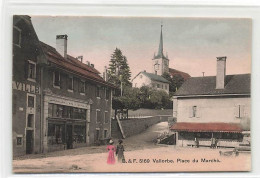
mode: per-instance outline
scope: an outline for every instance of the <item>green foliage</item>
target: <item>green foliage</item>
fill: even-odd
[[[131,86],[130,77],[131,79],[131,72],[128,64],[127,59],[122,53],[120,49],[116,48],[114,52],[111,56],[111,57],[108,70],[108,82],[112,83],[119,88],[120,88],[122,81],[123,88],[127,86]]]
[[[175,93],[177,89],[181,87],[181,86],[184,82],[184,78],[180,75],[179,74],[172,77],[168,74],[170,73],[164,73],[162,76],[167,80],[170,82],[169,85],[169,92],[171,97],[174,93]]]
[[[167,109],[171,109],[172,107],[172,102],[169,95],[164,91],[160,90],[155,90],[150,88],[146,86],[144,86],[139,89],[140,88],[136,88],[126,87],[123,92],[123,96],[119,96],[113,97],[113,109],[130,109],[135,110],[140,108],[157,109],[163,109],[161,108]]]

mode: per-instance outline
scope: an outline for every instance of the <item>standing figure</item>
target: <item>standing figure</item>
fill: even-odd
[[[121,139],[117,142],[119,143],[117,146],[116,150],[116,154],[118,157],[118,162],[122,163],[123,162],[125,161],[124,153],[125,149],[124,151],[124,146],[122,145],[123,141]]]
[[[107,147],[108,154],[107,163],[108,164],[115,164],[115,160],[114,153],[116,150],[115,146],[112,144],[114,143],[112,139],[111,141],[110,139],[109,144]]]
[[[211,148],[215,148],[216,140],[213,136],[211,139]]]
[[[198,141],[197,137],[195,137],[195,147],[198,148],[199,146],[199,139]]]

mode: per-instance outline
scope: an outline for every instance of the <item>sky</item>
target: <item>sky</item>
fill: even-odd
[[[108,66],[111,54],[114,52],[115,48],[119,48],[126,57],[132,74],[132,78],[141,71],[145,70],[152,73],[152,59],[154,55],[158,51],[161,27],[163,23],[163,37],[164,55],[167,52],[169,60],[169,67],[188,73],[193,77],[202,76],[203,71],[205,76],[216,76],[216,57],[227,56],[227,63],[226,70],[227,74],[236,74],[251,73],[251,52],[252,24],[251,19],[227,18],[155,18],[129,17],[86,17],[44,16],[32,16],[32,22],[36,32],[40,41],[44,42],[54,47],[56,46],[56,35],[68,34],[68,54],[75,57],[83,55],[83,62],[90,61],[102,74],[104,66]]]

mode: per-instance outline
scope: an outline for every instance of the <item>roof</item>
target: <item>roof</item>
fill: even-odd
[[[55,64],[56,65],[75,73],[87,79],[95,82],[101,84],[111,87],[115,88],[113,85],[107,82],[100,76],[99,77],[99,73],[96,69],[81,62],[77,59],[69,55],[68,55],[66,59],[61,56],[56,50],[56,49],[42,42],[40,42],[40,43],[45,54],[47,58],[47,60]]]
[[[178,75],[182,76],[184,79],[185,80],[186,80],[191,77],[188,73],[183,72],[172,68],[169,68],[169,73],[171,76],[172,77]]]
[[[149,78],[153,81],[156,81],[165,83],[169,83],[170,82],[163,77],[162,76],[151,73],[149,73],[142,71],[144,72],[140,72],[138,75],[141,73]]]
[[[234,94],[241,94],[250,95],[251,85],[250,87],[251,79],[251,75],[249,74],[240,74],[238,75],[227,75],[225,78],[225,88],[223,89],[216,89],[216,77],[214,76],[200,77],[192,77],[186,80],[183,84],[177,91],[174,96],[184,96],[205,95],[213,95]]]
[[[180,131],[195,132],[242,132],[242,129],[240,125],[235,123],[194,123],[184,122],[180,122],[175,124],[169,129],[176,131]]]

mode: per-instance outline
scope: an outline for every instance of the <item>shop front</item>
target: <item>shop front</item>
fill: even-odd
[[[231,123],[176,123],[171,127],[171,131],[177,133],[177,137],[176,141],[178,146],[196,146],[197,143],[199,146],[210,147],[213,141],[215,145],[217,147],[232,147],[230,148],[236,147],[243,141],[243,137],[242,130],[239,124]]]
[[[47,152],[59,150],[70,149],[89,145],[89,135],[90,113],[89,115],[90,108],[90,104],[82,101],[76,100],[72,100],[71,98],[67,98],[55,96],[45,96],[44,104],[48,109],[45,110],[46,120],[45,124],[46,128],[45,144],[43,145],[47,148]]]

